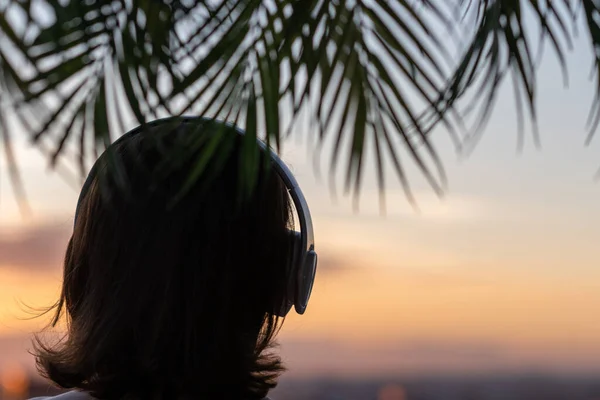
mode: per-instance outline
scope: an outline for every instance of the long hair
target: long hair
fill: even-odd
[[[53,328],[63,318],[67,323],[67,333],[59,343],[50,344],[40,335],[35,336],[34,347],[38,368],[42,374],[63,388],[78,388],[100,399],[258,399],[265,396],[283,369],[281,360],[271,351],[281,322],[273,312],[285,301],[285,288],[290,278],[287,268],[291,250],[286,232],[293,220],[287,190],[277,175],[261,168],[254,189],[240,203],[242,138],[230,128],[225,129],[233,144],[225,158],[208,166],[205,175],[214,177],[193,186],[172,203],[194,167],[190,157],[179,160],[156,182],[155,166],[164,165],[166,150],[193,134],[184,129],[158,124],[113,145],[111,156],[102,156],[97,163],[98,172],[81,201],[73,233],[66,250],[62,292],[54,308]],[[125,173],[127,186],[123,195],[119,195],[121,178],[110,165],[111,158]],[[215,124],[194,128],[195,135],[214,135]]]

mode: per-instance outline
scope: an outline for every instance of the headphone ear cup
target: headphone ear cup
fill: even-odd
[[[316,274],[317,262],[317,253],[311,249],[305,254],[301,268],[298,275],[298,287],[295,300],[295,309],[298,314],[303,315],[306,309],[311,295]]]

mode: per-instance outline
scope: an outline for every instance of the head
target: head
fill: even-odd
[[[251,399],[264,397],[284,367],[272,350],[282,317],[296,300],[290,288],[297,288],[295,265],[298,257],[296,238],[290,234],[293,222],[289,189],[274,168],[257,168],[255,185],[243,196],[240,191],[247,176],[243,171],[244,137],[231,127],[211,121],[170,119],[149,125],[118,140],[97,162],[82,192],[73,232],[66,251],[62,292],[55,308],[54,326],[64,316],[69,330],[59,344],[47,345],[39,337],[36,342],[37,362],[42,373],[62,387],[84,389],[99,399],[128,398],[230,398]],[[190,186],[190,174],[197,166],[198,154],[217,142],[222,146],[219,157],[208,163],[199,178]],[[269,165],[271,158],[269,149],[258,150],[258,166]],[[210,142],[220,134],[224,140]],[[178,151],[179,157],[165,157]]]

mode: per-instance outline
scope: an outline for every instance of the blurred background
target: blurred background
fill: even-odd
[[[592,63],[586,38],[579,38],[568,62],[571,74],[569,89],[564,90],[559,67],[551,58],[539,69],[539,126],[543,146],[538,151],[528,135],[522,154],[517,151],[517,127],[511,86],[506,84],[482,142],[468,158],[458,157],[447,135],[440,129],[434,136],[449,175],[449,191],[443,199],[437,198],[415,170],[407,171],[413,178],[418,212],[407,201],[400,185],[391,182],[386,189],[386,213],[382,213],[373,170],[367,174],[358,211],[353,210],[351,199],[331,193],[326,177],[320,180],[312,163],[312,148],[301,128],[285,146],[281,155],[295,173],[305,193],[313,214],[320,265],[312,299],[306,315],[289,317],[280,336],[280,351],[288,369],[272,395],[274,399],[473,400],[493,399],[600,400],[600,184],[593,178],[600,165],[600,137],[585,148],[585,124],[595,87],[587,77]],[[25,306],[40,307],[53,303],[60,291],[62,257],[71,229],[78,188],[47,167],[47,159],[15,131],[17,158],[22,172],[31,212],[22,215],[8,182],[5,159],[0,160],[0,399],[18,399],[57,392],[38,378],[30,350],[30,335],[48,323],[45,317],[30,319]]]

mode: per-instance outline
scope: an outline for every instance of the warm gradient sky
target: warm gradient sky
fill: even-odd
[[[586,117],[595,86],[588,78],[591,62],[585,37],[578,40],[570,61],[570,89],[563,90],[558,66],[549,53],[539,75],[539,126],[542,137],[542,150],[535,150],[529,135],[522,155],[516,153],[517,134],[511,85],[506,85],[482,142],[468,159],[459,158],[441,129],[435,138],[446,165],[451,186],[445,199],[439,201],[411,168],[420,214],[415,212],[406,201],[399,185],[391,179],[387,192],[388,215],[380,216],[374,175],[367,175],[359,213],[353,213],[350,199],[332,200],[327,183],[316,180],[305,146],[289,142],[283,153],[302,185],[312,210],[321,268],[307,315],[290,318],[282,334],[282,350],[293,373],[304,374],[325,372],[333,374],[498,370],[517,371],[600,372],[600,184],[592,179],[600,164],[600,135],[589,148],[584,147]],[[0,368],[11,360],[27,360],[23,337],[40,323],[22,321],[19,300],[37,306],[50,303],[59,291],[61,255],[70,230],[77,193],[55,173],[49,171],[39,151],[28,147],[22,137],[18,145],[18,156],[32,210],[30,218],[21,217],[8,184],[4,159],[0,163]]]

